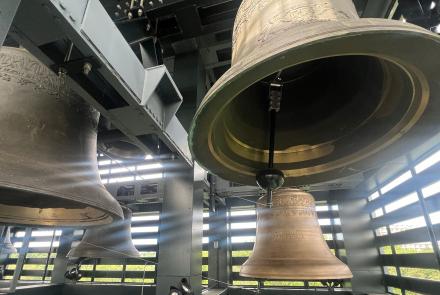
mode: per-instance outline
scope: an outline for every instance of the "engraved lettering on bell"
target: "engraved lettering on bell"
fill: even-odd
[[[264,27],[258,38],[259,46],[263,46],[265,42],[270,42],[272,36],[286,32],[292,29],[290,26],[283,26],[282,23],[308,24],[309,23],[332,21],[337,20],[348,19],[353,16],[343,11],[335,10],[333,5],[327,1],[321,1],[323,2],[295,7],[285,10],[281,10],[281,12],[272,18]]]
[[[276,232],[270,233],[268,234],[273,235],[273,239],[276,241],[284,241],[293,240],[293,241],[304,240],[302,241],[308,240],[321,239],[321,237],[314,235],[314,231],[304,230],[291,230],[293,231]]]

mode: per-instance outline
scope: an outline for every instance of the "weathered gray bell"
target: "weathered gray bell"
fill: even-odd
[[[130,209],[125,207],[122,207],[124,214],[124,220],[120,220],[108,225],[87,229],[80,243],[67,254],[67,257],[74,258],[121,258],[140,257],[140,254],[134,245],[131,236],[131,219],[132,213]]]
[[[6,227],[3,234],[2,239],[0,243],[0,255],[5,255],[10,254],[17,253],[17,250],[13,245],[11,241],[10,231],[10,227]]]
[[[277,115],[274,155],[274,168],[283,172],[286,186],[310,184],[336,179],[381,166],[385,162],[399,156],[440,132],[440,58],[440,37],[416,25],[393,20],[360,18],[351,0],[243,0],[238,12],[233,33],[232,67],[222,76],[208,92],[194,118],[189,135],[189,144],[193,157],[201,166],[227,180],[244,184],[255,185],[255,174],[267,167],[269,155],[269,113],[270,93],[281,94],[280,110]],[[282,85],[272,93],[275,85]]]
[[[25,50],[2,47],[0,53],[0,222],[11,224],[22,224],[29,225],[83,227],[107,224],[123,217],[122,211],[118,203],[105,188],[101,182],[96,159],[97,123],[100,114],[64,85],[64,79],[58,77]]]

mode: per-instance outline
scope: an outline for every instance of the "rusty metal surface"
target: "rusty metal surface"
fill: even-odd
[[[96,157],[96,131],[99,114],[81,99],[68,89],[59,78],[24,50],[3,47],[0,51],[0,204],[0,222],[8,224],[18,224],[48,226],[77,226],[84,227],[106,224],[122,217],[122,211],[119,205],[102,184],[99,175]]]
[[[343,279],[352,277],[349,268],[332,254],[323,236],[316,212],[314,197],[308,193],[297,189],[281,189],[274,192],[272,209],[266,206],[266,197],[260,198],[258,202],[257,213],[257,225],[256,240],[252,254],[240,269],[240,276],[255,278],[274,279],[321,280]]]
[[[67,257],[74,258],[129,258],[140,257],[140,254],[133,244],[131,233],[131,220],[132,214],[131,210],[125,207],[122,207],[124,214],[124,220],[119,220],[111,224],[93,228],[87,230],[84,235],[82,240],[75,248],[71,249],[67,255]]]
[[[247,0],[242,3],[235,22],[232,66],[208,92],[193,121],[189,137],[190,148],[195,159],[201,166],[225,179],[244,184],[255,185],[255,173],[266,167],[268,159],[268,101],[269,85],[280,71],[283,93],[277,124],[274,167],[283,171],[287,186],[314,184],[352,175],[376,167],[414,147],[440,131],[439,119],[436,114],[440,109],[438,77],[440,62],[433,58],[440,48],[439,37],[422,28],[403,22],[381,19],[359,19],[351,0],[293,0]]]

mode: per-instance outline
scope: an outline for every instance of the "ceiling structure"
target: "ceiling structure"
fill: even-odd
[[[242,0],[100,0],[103,5],[135,53],[141,58],[141,46],[149,49],[153,45],[157,64],[165,64],[172,74],[183,96],[183,103],[178,114],[179,119],[187,130],[198,105],[209,87],[213,85],[220,76],[230,68],[232,51],[232,33],[235,17]],[[382,1],[372,0],[353,0],[358,12],[361,17],[372,17],[400,19],[415,23],[429,29],[434,30],[439,21],[438,14],[438,1],[424,0],[386,0]],[[355,182],[350,179],[336,181],[337,185],[343,187],[348,183],[352,186],[361,180],[358,175]],[[138,11],[142,3],[143,7],[138,16]],[[203,87],[203,91],[198,90]]]
[[[231,66],[232,44],[232,33],[235,17],[242,0],[100,0],[122,33],[137,55],[141,58],[140,44],[148,48],[154,41],[156,48],[156,53],[159,64],[164,63],[172,74],[174,73],[174,78],[182,93],[184,100],[178,115],[184,127],[188,129],[189,123],[204,93]],[[396,0],[377,1],[373,0],[353,0],[360,16],[370,17],[385,17],[390,11]],[[197,93],[198,81],[194,77],[195,73],[175,74],[175,67],[176,59],[182,58],[184,64],[182,66],[186,69],[193,66],[188,60],[190,55],[198,55],[193,64],[198,62],[203,71],[202,77],[205,90],[201,93]],[[191,81],[179,82],[183,77],[192,77]],[[138,16],[137,12],[143,3],[142,13]],[[132,17],[129,17],[129,11],[133,12]],[[130,6],[135,8],[130,10]]]
[[[145,12],[140,18],[136,15],[131,19],[127,16],[131,2],[127,0],[100,0],[109,13],[124,36],[135,51],[139,53],[138,45],[155,38],[159,41],[162,58],[172,64],[170,60],[177,56],[194,52],[199,52],[211,86],[230,66],[232,48],[232,31],[235,17],[242,0],[158,0],[144,1]],[[372,17],[385,17],[395,2],[394,0],[385,1],[353,0],[361,16]],[[138,7],[141,0],[136,0],[133,7]]]

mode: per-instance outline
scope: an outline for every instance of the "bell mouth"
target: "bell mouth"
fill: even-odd
[[[94,206],[83,201],[79,200],[72,196],[66,196],[54,195],[50,192],[43,190],[33,190],[29,188],[21,186],[14,187],[9,184],[7,186],[0,184],[0,194],[2,197],[2,201],[0,205],[0,221],[10,224],[71,227],[86,227],[104,225],[120,219],[119,212],[111,212],[100,207],[98,203]]]
[[[146,153],[137,146],[131,142],[122,140],[118,140],[120,141],[116,141],[108,143],[102,142],[98,142],[98,146],[99,150],[103,151],[107,154],[113,158],[117,159],[128,160],[141,160],[145,159]]]
[[[402,128],[411,128],[423,111],[426,104],[422,96],[416,94],[418,89],[414,89],[411,77],[404,69],[389,61],[377,57],[357,55],[330,57],[312,61],[281,70],[281,80],[283,84],[281,108],[277,115],[275,153],[275,167],[282,170],[288,176],[311,175],[319,165],[321,171],[336,169],[342,163],[346,165],[360,160],[380,146],[390,144]],[[270,83],[275,80],[275,75],[270,75],[247,88],[234,98],[228,106],[218,115],[219,119],[215,122],[212,140],[217,144],[213,146],[215,151],[223,156],[229,164],[240,163],[246,166],[264,169],[268,161],[269,122],[268,99]]]
[[[418,120],[425,110],[429,96],[419,80],[416,72],[411,72],[395,63],[380,57],[363,55],[349,55],[322,58],[281,70],[281,80],[283,84],[281,108],[277,115],[275,153],[274,159],[275,167],[283,172],[287,178],[312,176],[317,172],[325,172],[343,169],[361,161],[397,140],[404,130],[410,129]],[[267,167],[268,160],[269,124],[268,99],[270,83],[275,80],[276,74],[272,74],[248,87],[232,99],[230,103],[218,114],[214,122],[210,139],[212,150],[222,160],[223,164],[237,171],[245,171],[251,175]]]
[[[435,99],[440,89],[438,85],[440,63],[432,58],[439,49],[438,37],[419,27],[394,21],[374,19],[361,19],[310,25],[311,29],[321,29],[319,34],[309,36],[293,30],[289,36],[281,34],[276,40],[260,48],[235,64],[216,83],[209,91],[197,112],[190,129],[189,144],[193,156],[201,166],[224,179],[254,186],[256,173],[268,166],[268,95],[267,85],[281,69],[281,77],[286,82],[276,129],[274,168],[283,171],[286,186],[308,185],[337,179],[378,167],[410,150],[439,132],[438,115],[440,100]],[[422,57],[413,53],[421,50],[425,53]]]

